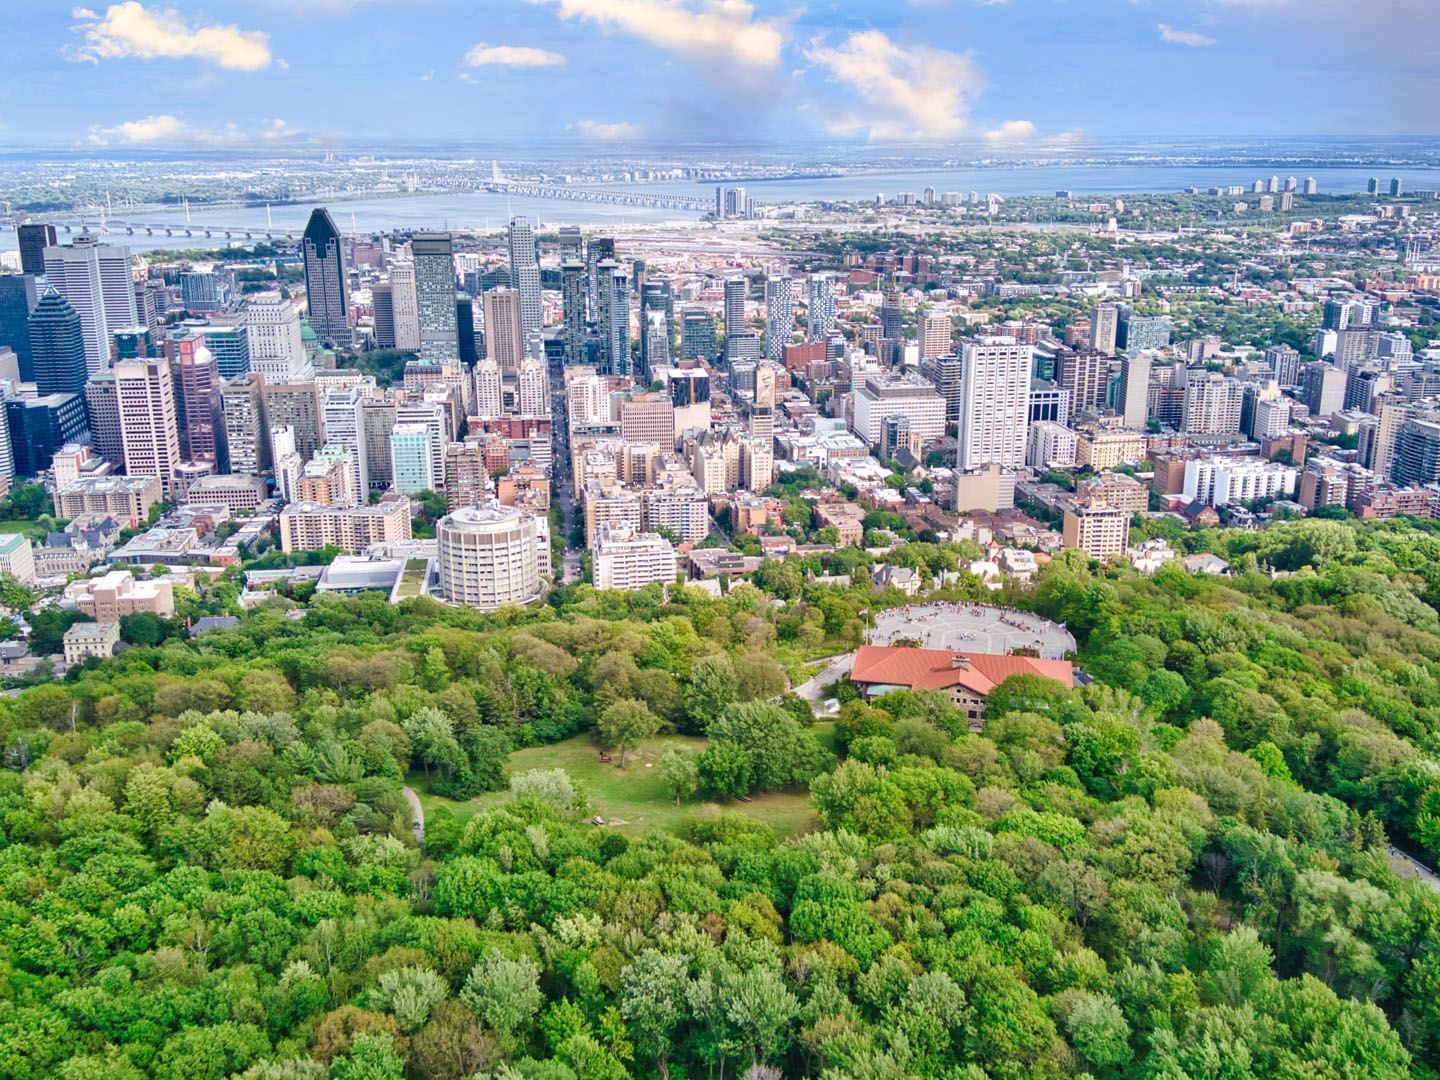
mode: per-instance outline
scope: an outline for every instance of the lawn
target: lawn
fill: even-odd
[[[561,767],[583,786],[594,814],[606,820],[607,826],[632,836],[656,828],[681,835],[688,824],[729,810],[764,823],[780,838],[800,834],[814,827],[816,821],[806,792],[781,792],[755,796],[750,802],[721,803],[688,801],[679,806],[664,791],[657,766],[666,746],[676,742],[698,751],[706,745],[702,737],[666,736],[644,742],[638,751],[627,754],[625,769],[600,760],[598,748],[587,733],[552,745],[518,750],[509,755],[507,765],[511,775],[535,769]],[[509,795],[503,792],[490,793],[461,803],[431,794],[422,775],[412,774],[411,781],[427,811],[445,805],[463,822],[482,809],[504,801]]]
[[[48,531],[36,521],[27,519],[13,519],[11,520],[0,520],[0,534],[18,533],[33,540],[42,540]]]

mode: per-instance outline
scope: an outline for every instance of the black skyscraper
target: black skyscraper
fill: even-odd
[[[44,275],[44,262],[43,251],[48,246],[56,246],[58,242],[54,225],[34,223],[17,225],[17,235],[22,271],[27,274]]]
[[[352,339],[348,287],[348,277],[341,236],[330,214],[323,208],[315,208],[303,234],[302,248],[303,252],[310,326],[323,342],[349,345]]]
[[[79,315],[57,291],[50,287],[40,299],[29,319],[29,332],[33,356],[34,378],[40,395],[83,392],[88,376],[83,330]]]
[[[0,347],[8,347],[16,353],[22,381],[34,380],[29,324],[30,314],[38,302],[36,279],[32,274],[0,275]]]

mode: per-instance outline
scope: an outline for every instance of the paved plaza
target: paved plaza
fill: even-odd
[[[866,634],[870,644],[887,645],[899,640],[911,640],[926,648],[1007,655],[1018,650],[1035,650],[1041,659],[1062,659],[1077,649],[1074,638],[1063,626],[1028,612],[976,603],[937,603],[910,606],[884,611],[876,615],[876,626]]]

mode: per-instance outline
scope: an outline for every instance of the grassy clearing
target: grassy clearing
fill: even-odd
[[[34,540],[41,540],[47,534],[47,530],[36,521],[25,519],[11,519],[7,520],[0,520],[0,534],[19,534]]]
[[[645,741],[637,751],[627,754],[625,769],[600,760],[597,746],[587,733],[549,746],[527,748],[513,752],[506,762],[511,775],[535,769],[562,767],[584,787],[593,813],[605,819],[608,827],[633,836],[655,828],[682,835],[689,824],[726,811],[738,813],[768,825],[780,838],[801,834],[817,823],[806,792],[782,792],[756,796],[748,803],[687,802],[678,806],[665,793],[657,766],[666,746],[675,743],[688,746],[698,752],[705,746],[704,738],[672,735]],[[430,794],[422,776],[412,776],[411,781],[427,810],[444,805],[463,822],[480,810],[506,800],[507,792],[489,793],[461,803]]]

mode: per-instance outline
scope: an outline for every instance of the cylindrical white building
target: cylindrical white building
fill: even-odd
[[[489,612],[507,604],[527,604],[539,598],[541,591],[537,543],[537,525],[533,515],[493,502],[478,508],[460,508],[440,520],[436,526],[440,598],[448,602]]]

